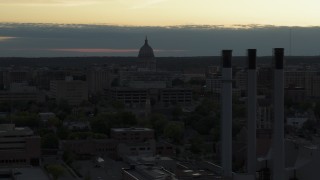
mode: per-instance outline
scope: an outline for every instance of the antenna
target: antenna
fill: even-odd
[[[289,56],[292,56],[292,30],[290,27],[289,38]]]

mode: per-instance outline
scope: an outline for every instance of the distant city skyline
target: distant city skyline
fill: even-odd
[[[222,26],[197,26],[193,25],[162,27],[121,26],[99,25],[73,24],[52,24],[48,23],[44,24],[34,23],[0,23],[0,57],[34,57],[91,56],[137,56],[139,49],[144,43],[145,36],[147,35],[149,39],[149,43],[154,50],[156,57],[173,56],[219,56],[222,49],[232,49],[235,56],[245,56],[247,48],[256,48],[258,56],[272,56],[272,48],[279,47],[285,48],[285,55],[302,56],[319,56],[320,52],[319,48],[320,42],[320,27],[299,27],[277,26],[250,25],[244,26],[238,25],[237,28],[230,28]]]

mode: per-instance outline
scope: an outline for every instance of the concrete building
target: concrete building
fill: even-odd
[[[64,140],[60,141],[60,149],[64,151],[69,151],[73,152],[78,155],[83,156],[88,156],[107,155],[114,158],[123,158],[127,156],[134,156],[143,155],[154,156],[156,153],[156,142],[154,138],[154,130],[147,128],[113,128],[110,133],[111,139],[94,139],[72,140]]]
[[[285,72],[285,87],[296,87],[303,88],[305,91],[307,97],[312,98],[312,97],[319,98],[320,96],[320,73],[319,71],[309,70],[289,70]]]
[[[9,90],[12,92],[36,92],[38,91],[36,87],[35,86],[31,86],[29,85],[25,82],[21,83],[11,83],[9,87]]]
[[[235,87],[241,90],[241,91],[245,91],[247,90],[248,82],[247,76],[248,72],[245,69],[241,68],[240,70],[236,71],[234,76],[235,82]]]
[[[0,101],[23,101],[27,102],[31,101],[36,102],[44,102],[44,95],[42,95],[37,92],[16,92],[4,91],[0,91]]]
[[[143,88],[132,88],[118,87],[114,87],[116,88],[112,88],[105,90],[105,93],[106,95],[109,99],[119,101],[125,104],[130,104],[145,105],[148,94],[148,90]]]
[[[119,157],[123,158],[127,156],[154,156],[156,151],[156,143],[154,139],[150,139],[140,142],[135,141],[129,142],[131,141],[124,142],[120,142],[117,147],[117,153]]]
[[[13,124],[1,124],[0,127],[0,166],[4,167],[17,166],[24,166],[31,165],[36,166],[40,165],[41,147],[41,139],[39,136],[35,136],[33,132],[30,128],[26,127],[17,127]]]
[[[148,98],[151,100],[151,105],[156,104],[164,105],[165,106],[175,104],[179,104],[183,105],[190,104],[192,101],[192,97],[193,93],[191,89],[185,88],[163,88],[159,89],[139,88],[116,87],[115,88],[111,88],[105,91],[106,96],[110,99],[115,100],[122,102],[126,105],[131,106],[145,106]]]
[[[272,84],[273,71],[271,67],[267,66],[262,66],[257,69],[257,90],[258,95],[265,95],[270,96],[271,92]]]
[[[31,101],[36,102],[43,102],[45,101],[45,97],[44,93],[40,92],[35,86],[30,86],[26,84],[28,83],[12,83],[9,88],[8,90],[4,90],[0,91],[0,101],[23,101],[27,102]]]
[[[258,101],[257,106],[258,104],[257,111],[257,129],[272,129],[273,119],[273,109],[272,105],[270,101],[265,99],[258,99]]]
[[[31,69],[27,68],[6,68],[2,70],[1,73],[0,77],[3,79],[0,82],[1,82],[3,89],[8,89],[10,88],[10,84],[15,83],[27,83],[31,82],[32,78],[32,73]]]
[[[89,94],[92,94],[103,93],[104,89],[109,88],[111,84],[113,78],[112,71],[110,68],[106,67],[92,67],[87,71],[87,75],[88,89]]]
[[[176,179],[183,180],[189,180],[193,179],[204,180],[217,180],[222,179],[221,174],[221,168],[209,162],[202,161],[190,162],[185,161],[181,162],[167,157],[154,156],[156,157],[136,156],[131,156],[124,159],[127,163],[131,165],[130,168],[123,169],[123,175],[122,179],[125,180],[176,180]]]
[[[170,143],[162,141],[158,141],[156,144],[156,154],[161,156],[165,156],[172,157],[176,155],[176,149],[174,145]]]
[[[221,67],[219,66],[208,66],[206,69],[206,74],[207,78],[209,76],[214,76],[215,74],[219,74],[221,69]]]
[[[118,156],[124,158],[122,157],[129,156],[134,156],[143,155],[154,156],[156,152],[156,143],[154,137],[154,131],[153,129],[145,128],[112,128],[110,133],[110,137],[118,142],[117,151]]]
[[[293,87],[291,86],[298,87],[303,87],[303,89],[306,85],[306,81],[305,83],[306,77],[306,71],[299,71],[293,70],[295,71],[286,71],[285,74],[285,87]]]
[[[83,156],[102,155],[106,155],[110,156],[114,158],[122,158],[126,156],[148,155],[151,156],[155,155],[156,149],[156,143],[154,139],[154,130],[147,128],[112,128],[111,131],[111,139],[95,139],[73,140],[64,140],[60,141],[60,149],[64,151],[71,151],[78,155]]]
[[[171,87],[172,85],[172,80],[173,76],[171,73],[163,71],[141,71],[137,70],[133,71],[129,71],[120,71],[119,76],[120,86],[124,87],[137,88],[164,88]]]
[[[213,100],[217,101],[221,101],[221,93],[222,83],[222,79],[221,75],[219,75],[215,74],[217,75],[211,76],[206,78],[205,92],[208,93],[212,94],[213,98]],[[244,89],[243,85],[244,87],[247,83],[247,80],[242,79],[241,82],[236,86],[241,86],[241,88],[237,87],[235,87],[232,89],[232,93],[234,97],[239,98],[239,97],[243,97],[246,89],[246,86]],[[242,72],[240,77],[240,75],[239,74],[238,78],[244,78],[245,73]],[[236,82],[236,81],[237,80],[233,81]]]
[[[191,89],[183,88],[167,88],[165,89],[160,89],[160,102],[163,104],[190,104],[192,101],[192,91]]]
[[[173,174],[163,168],[164,167],[154,166],[140,165],[134,166],[134,165],[130,167],[132,168],[127,169],[123,169],[122,174],[123,174],[122,179],[123,180],[177,180],[175,179]]]
[[[136,88],[149,88],[147,89],[154,88],[165,88],[167,85],[166,81],[148,81],[150,82],[142,81],[130,81],[128,85],[129,87]]]
[[[71,77],[67,77],[66,80],[52,81],[51,80],[50,86],[50,90],[51,98],[55,99],[58,103],[62,100],[66,100],[70,105],[78,105],[82,103],[84,101],[88,100],[88,91],[87,82],[85,81],[77,80],[73,80],[73,78]]]
[[[307,98],[305,89],[301,87],[295,87],[291,86],[290,88],[290,86],[285,88],[285,99],[290,100],[293,102],[303,102]]]
[[[145,128],[112,128],[110,133],[110,137],[113,139],[117,140],[117,141],[122,143],[123,142],[127,143],[136,142],[143,142],[154,139],[154,131],[153,129]]]
[[[312,87],[312,97],[314,97],[319,98],[320,96],[320,72],[317,72],[316,76],[312,76],[312,83],[310,84]]]
[[[35,70],[34,73],[35,74],[34,81],[38,88],[42,90],[42,89],[46,90],[50,90],[50,83],[51,81],[60,80],[65,80],[65,79],[70,73],[64,70],[53,70],[46,68],[40,68],[42,69]]]
[[[88,156],[107,155],[115,157],[116,157],[117,147],[117,141],[116,141],[112,139],[86,139],[82,140],[64,140],[60,141],[59,145],[61,150],[66,151],[70,151],[80,156]]]
[[[206,78],[206,91],[209,92],[216,93],[220,93],[222,85],[222,83],[221,76],[216,76],[212,77]]]

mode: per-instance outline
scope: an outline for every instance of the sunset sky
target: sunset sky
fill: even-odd
[[[0,0],[0,57],[14,56],[19,57],[62,56],[137,56],[139,49],[143,44],[145,36],[148,35],[150,45],[154,48],[156,56],[202,56],[219,55],[222,48],[233,49],[235,55],[245,55],[245,48],[258,48],[258,55],[267,56],[271,54],[274,47],[286,47],[286,54],[297,55],[320,55],[320,15],[319,10],[320,0]]]
[[[320,15],[319,10],[320,4],[320,0],[221,0],[0,0],[0,22],[37,23],[100,24],[146,26],[190,25],[223,25],[230,26],[236,24],[253,24],[295,26],[316,26],[320,25]]]

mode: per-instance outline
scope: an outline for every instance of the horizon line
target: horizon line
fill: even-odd
[[[166,25],[135,25],[121,24],[99,23],[60,23],[30,22],[0,22],[0,29],[1,28],[6,28],[6,26],[1,26],[2,25],[30,25],[51,26],[59,26],[62,28],[68,27],[71,28],[76,28],[93,26],[100,27],[118,27],[123,28],[127,27],[136,28],[159,28],[170,29],[189,28],[210,29],[250,29],[277,28],[320,28],[320,25],[311,25],[307,26],[299,25],[293,25],[291,26],[287,25],[283,25],[261,24],[224,24],[226,25],[220,24],[188,24]]]
[[[139,57],[135,56],[118,56],[120,55],[114,56],[101,56],[97,55],[89,56],[81,55],[83,56],[79,56],[73,55],[75,56],[33,56],[35,57],[27,56],[0,56],[0,59],[9,58],[14,58],[29,59],[38,58],[36,59],[43,58],[86,58],[90,57],[97,58],[135,58],[139,59]],[[197,55],[193,56],[159,56],[154,58],[191,58],[196,57],[200,58],[215,57],[221,57],[221,55],[216,55],[206,56]],[[295,56],[290,55],[286,55],[283,57],[287,58],[306,57],[320,57],[320,55],[293,55]],[[272,55],[268,56],[257,56],[257,58],[272,57],[274,56]],[[248,57],[245,55],[241,55],[243,56],[236,55],[231,57]]]

